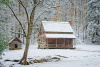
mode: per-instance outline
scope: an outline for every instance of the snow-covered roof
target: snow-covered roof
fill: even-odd
[[[18,42],[19,40],[22,44],[22,42],[19,38],[15,37],[16,38],[12,38],[8,43],[10,43],[16,39],[18,39]]]
[[[46,38],[76,38],[74,34],[45,34],[46,36]]]
[[[45,32],[73,32],[73,30],[69,23],[70,22],[61,22],[49,21],[42,21],[42,22],[44,29]]]

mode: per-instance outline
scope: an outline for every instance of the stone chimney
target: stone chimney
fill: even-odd
[[[72,22],[70,21],[69,22],[69,23],[72,27]]]

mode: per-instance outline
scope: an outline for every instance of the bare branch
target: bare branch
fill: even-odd
[[[69,2],[73,3],[71,4],[75,6],[73,2],[70,0],[69,1]]]
[[[38,7],[39,3],[37,3],[33,8],[33,9],[30,16],[30,21],[33,21],[35,19],[31,16],[33,16],[35,11],[34,11],[37,5]],[[32,18],[33,18],[33,19],[32,20]]]
[[[13,33],[23,35],[25,35],[23,33],[12,31],[9,32]]]
[[[34,6],[31,13],[30,18],[30,24],[28,26],[28,31],[30,31],[29,35],[30,34],[31,34],[33,27],[33,22],[35,14],[35,10],[37,6],[41,3],[40,0],[39,1],[38,3],[37,0],[34,0]]]
[[[45,14],[46,10],[44,10],[36,19],[34,25],[38,19],[39,17],[40,19],[41,14],[42,16],[44,12]]]
[[[79,9],[80,13],[81,12],[83,11],[78,7],[70,0],[69,1],[73,6],[74,4],[74,7]]]
[[[23,4],[21,0],[17,0],[22,6],[23,7],[25,11],[27,16],[27,21],[29,25],[29,18],[28,13],[26,8]]]
[[[24,29],[21,23],[15,14],[11,7],[8,5],[8,6],[12,12],[16,19],[19,23],[23,31],[25,38],[26,36],[26,34]]]
[[[34,12],[35,9],[39,4],[45,2],[43,1],[38,0],[40,1],[37,3],[35,1],[35,4],[31,13],[30,17],[30,21],[33,21],[34,20],[33,16],[35,11]]]

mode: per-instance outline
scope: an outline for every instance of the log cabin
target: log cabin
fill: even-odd
[[[75,48],[75,38],[76,38],[73,32],[74,32],[69,22],[62,22],[48,21],[42,21],[40,27],[38,35],[38,48],[42,48],[44,49],[48,48],[46,49],[55,48],[53,49],[59,48],[63,49],[68,48]]]
[[[9,43],[9,50],[17,50],[22,49],[22,41],[18,38],[16,37],[14,38],[10,41],[9,41],[8,45]]]

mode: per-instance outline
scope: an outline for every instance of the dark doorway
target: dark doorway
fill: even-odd
[[[18,46],[19,45],[15,44],[15,48],[18,48]]]

